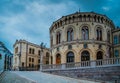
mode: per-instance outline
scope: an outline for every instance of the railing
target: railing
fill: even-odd
[[[108,59],[97,60],[91,61],[85,61],[74,63],[68,63],[60,64],[46,65],[42,65],[42,69],[43,71],[50,70],[59,70],[72,69],[86,68],[96,67],[100,67],[113,66],[118,66],[116,65],[120,66],[120,58],[112,58]]]

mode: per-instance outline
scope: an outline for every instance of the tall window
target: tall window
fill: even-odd
[[[74,62],[74,53],[72,52],[68,52],[67,55],[67,61],[66,59],[67,63]]]
[[[62,55],[58,54],[56,56],[56,64],[61,64],[61,56]]]
[[[38,50],[38,54],[40,57],[40,50]]]
[[[30,47],[29,50],[29,54],[33,53],[31,52],[32,50]]]
[[[110,42],[110,32],[108,30],[107,35],[107,41]]]
[[[35,50],[33,48],[32,50],[32,54],[34,54]]]
[[[31,62],[31,58],[29,58],[29,62]]]
[[[100,50],[98,53],[97,51],[97,57],[96,58],[97,60],[102,59],[103,59],[103,54]]]
[[[96,39],[100,41],[102,40],[102,29],[98,27],[96,31],[97,37]]]
[[[51,55],[51,64],[53,64],[53,57]]]
[[[89,61],[90,59],[90,55],[88,51],[83,51],[81,54],[81,61]]]
[[[46,64],[49,64],[49,53],[47,51],[46,56]]]
[[[51,36],[51,48],[53,44],[53,36]]]
[[[32,58],[32,62],[34,62],[34,58]]]
[[[82,39],[84,40],[88,40],[89,38],[89,33],[87,25],[86,27],[85,25],[82,29]]]
[[[67,41],[72,41],[74,38],[74,33],[72,28],[69,28],[67,31]]]
[[[119,51],[117,50],[115,50],[115,57],[119,57]]]
[[[34,54],[35,53],[35,49],[33,48],[29,48],[29,54]]]
[[[15,53],[18,53],[18,47],[15,48]]]
[[[61,33],[59,32],[57,32],[56,37],[56,44],[59,44],[61,40]]]
[[[0,53],[0,59],[2,59],[2,55]]]
[[[118,36],[116,34],[114,37],[114,44],[118,44]]]

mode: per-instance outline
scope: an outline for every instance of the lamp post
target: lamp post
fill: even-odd
[[[41,49],[40,54],[40,71],[42,71],[43,59],[43,46],[44,48],[43,41],[40,45]]]

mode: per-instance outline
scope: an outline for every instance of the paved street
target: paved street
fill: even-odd
[[[4,77],[0,83],[102,83],[100,82],[95,82],[84,80],[79,80],[71,78],[65,77],[54,75],[44,73],[36,71],[13,71],[11,72],[5,72],[5,76]]]

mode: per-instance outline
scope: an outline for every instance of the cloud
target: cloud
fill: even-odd
[[[101,8],[105,11],[109,11],[111,9],[108,7],[103,7]]]
[[[120,18],[119,13],[120,8],[119,3],[120,1],[108,0],[86,0],[0,0],[0,37],[0,41],[1,41],[5,42],[8,48],[12,49],[12,45],[13,45],[16,39],[25,39],[29,41],[34,43],[39,44],[42,42],[47,43],[47,47],[49,47],[50,40],[49,37],[49,29],[52,23],[61,17],[75,12],[80,8],[81,12],[88,11],[86,12],[92,11],[103,14],[105,14],[113,20],[115,24],[120,26],[119,19]]]
[[[12,45],[9,48],[12,49],[12,46],[14,43],[16,39],[25,39],[31,42],[33,42],[37,44],[40,44],[42,42],[47,43],[47,47],[49,47],[50,40],[49,37],[49,29],[53,21],[54,21],[66,14],[68,14],[65,12],[69,9],[70,5],[72,10],[72,7],[76,7],[77,6],[73,3],[75,2],[69,2],[68,4],[64,3],[54,4],[44,4],[40,2],[35,1],[31,2],[28,3],[28,2],[19,3],[19,0],[18,1],[10,3],[15,5],[9,5],[8,7],[13,8],[13,9],[8,10],[8,9],[3,11],[6,13],[6,12],[8,13],[4,15],[0,15],[0,29],[1,27],[0,34],[1,32],[0,38],[4,41],[10,41],[8,42]],[[20,11],[16,13],[13,7],[10,7],[16,5],[15,4],[20,6],[23,6],[24,9],[22,10],[18,10]]]

